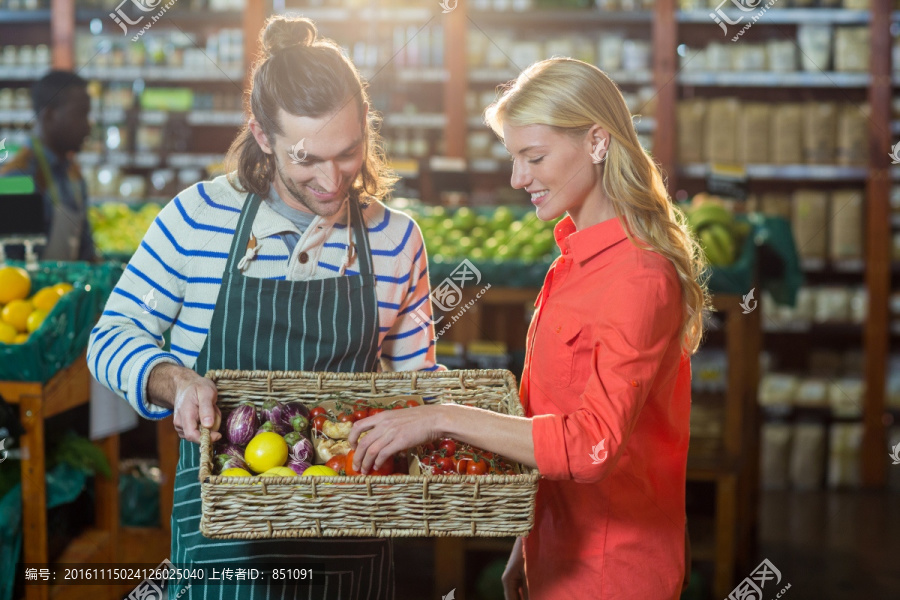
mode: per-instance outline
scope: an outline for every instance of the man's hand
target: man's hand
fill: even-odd
[[[167,363],[163,363],[154,367],[151,372],[148,384],[148,392],[151,403],[168,408],[174,408],[174,426],[180,437],[191,442],[200,443],[199,424],[212,430],[210,438],[214,443],[223,437],[218,431],[221,423],[221,413],[216,404],[217,398],[217,390],[213,382],[190,369]]]
[[[524,568],[525,564],[523,550],[523,542],[522,538],[517,538],[512,551],[506,568],[502,576],[502,581],[506,600],[527,600],[528,596]]]

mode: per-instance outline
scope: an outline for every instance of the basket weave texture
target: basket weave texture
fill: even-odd
[[[418,475],[248,478],[213,475],[213,449],[208,428],[201,428],[201,457],[200,478],[202,509],[200,531],[205,537],[219,539],[253,539],[364,536],[377,537],[507,537],[528,535],[534,523],[534,501],[540,476],[537,470],[517,464],[518,475]],[[422,396],[427,403],[459,403],[511,415],[524,416],[513,374],[505,370],[465,370],[434,372],[336,373],[329,372],[216,370],[206,374],[218,387],[218,405],[224,414],[243,401],[251,401],[259,408],[267,398],[311,404],[337,397],[356,400],[413,394]]]

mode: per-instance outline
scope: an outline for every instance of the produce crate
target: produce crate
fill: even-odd
[[[534,501],[540,475],[536,469],[518,465],[519,475],[418,475],[303,477],[242,478],[213,475],[213,448],[208,429],[201,428],[201,459],[200,476],[202,511],[200,530],[205,537],[219,539],[247,539],[362,536],[379,537],[508,537],[528,535],[534,523]],[[311,404],[337,396],[362,400],[412,394],[422,396],[427,403],[459,403],[517,416],[525,415],[518,398],[515,376],[504,370],[463,370],[436,372],[335,373],[316,372],[212,371],[206,374],[218,387],[218,403],[224,414],[243,401],[251,401],[259,408],[267,398]]]
[[[108,297],[122,274],[122,266],[117,264],[93,264],[81,262],[40,262],[38,270],[29,272],[32,282],[32,293],[41,288],[61,282],[67,282],[73,285],[73,290],[61,297],[39,328],[29,336],[28,340],[20,344],[0,344],[0,381],[24,381],[46,383],[58,372],[69,365],[84,352],[92,329],[102,311]],[[24,263],[17,261],[7,261],[6,265],[24,267]]]

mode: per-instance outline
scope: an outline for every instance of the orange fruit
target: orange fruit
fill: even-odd
[[[254,473],[263,473],[275,467],[283,466],[288,459],[288,446],[283,437],[275,432],[263,432],[258,434],[248,443],[244,453],[244,460]]]
[[[27,320],[30,314],[34,311],[34,307],[30,301],[20,299],[9,302],[0,312],[0,319],[7,324],[15,328],[20,333],[27,331]]]
[[[6,304],[14,300],[27,298],[30,292],[31,286],[31,280],[29,274],[23,268],[7,266],[0,269],[0,304]]]
[[[36,309],[39,309],[49,313],[61,297],[61,293],[53,286],[43,288],[34,294],[31,301]]]

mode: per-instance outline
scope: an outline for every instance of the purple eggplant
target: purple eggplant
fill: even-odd
[[[259,426],[259,421],[257,416],[255,407],[252,403],[244,402],[234,409],[228,416],[226,424],[226,436],[228,441],[238,446],[245,446],[255,435]]]
[[[307,406],[300,402],[292,401],[294,402],[288,402],[283,405],[282,418],[284,427],[289,431],[295,431],[304,433],[308,426],[309,420],[309,410]]]
[[[290,431],[290,425],[284,422],[284,405],[277,400],[269,398],[263,402],[260,412],[260,417],[263,422],[267,421],[272,423],[274,427],[274,431],[282,435]]]
[[[298,414],[291,418],[290,424],[293,431],[300,433],[305,435],[308,430],[309,426],[309,421],[308,417]]]
[[[267,420],[258,428],[255,434],[259,435],[257,434],[264,432],[276,432],[275,426],[273,422]]]
[[[291,459],[299,461],[308,462],[312,461],[315,455],[313,444],[308,438],[301,436],[300,440],[291,446]]]
[[[249,470],[245,461],[242,457],[238,457],[228,454],[218,454],[215,458],[220,473],[225,470],[231,468],[240,468],[245,470]]]
[[[283,436],[285,440],[289,447],[293,447],[297,442],[299,442],[302,437],[300,433],[292,431]]]

